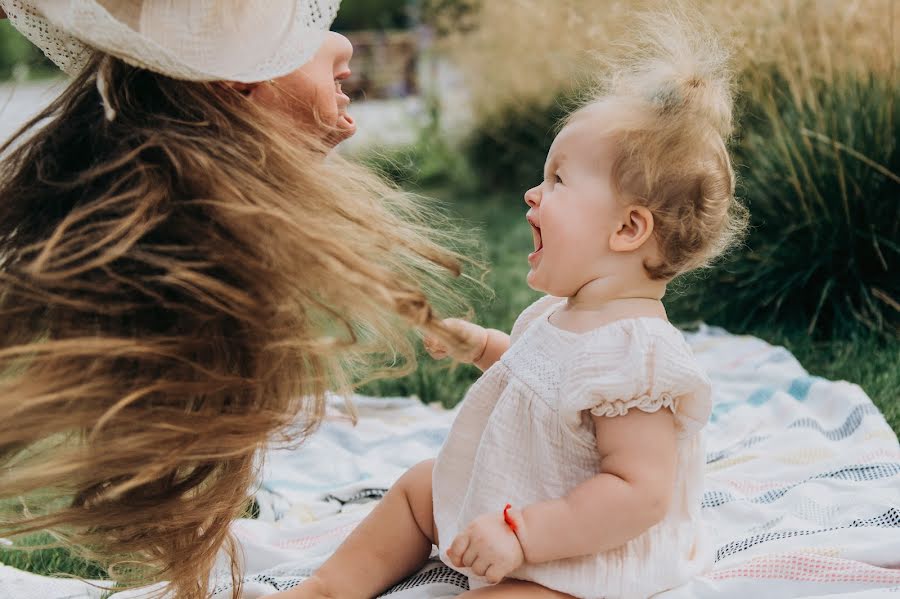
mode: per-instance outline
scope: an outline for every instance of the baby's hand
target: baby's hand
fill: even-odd
[[[494,514],[485,514],[472,521],[467,528],[456,537],[446,554],[455,567],[469,567],[476,575],[485,577],[490,584],[496,584],[524,562],[524,553],[516,534],[507,526],[501,511]]]
[[[443,325],[451,329],[461,336],[464,340],[462,347],[451,349],[443,342],[431,336],[426,336],[424,340],[424,347],[432,358],[439,360],[449,356],[462,363],[472,363],[479,359],[484,352],[488,337],[486,329],[476,324],[460,319],[450,318],[442,321]]]

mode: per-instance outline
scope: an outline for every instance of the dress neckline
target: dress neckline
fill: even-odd
[[[559,327],[555,325],[550,321],[550,317],[559,309],[559,304],[555,304],[551,309],[545,311],[541,318],[542,324],[553,331],[563,336],[574,338],[579,338],[589,336],[601,331],[615,327],[619,328],[626,323],[631,322],[657,321],[666,325],[666,328],[675,328],[670,321],[664,318],[656,316],[641,316],[621,318],[603,324],[595,328],[582,332],[570,331]]]

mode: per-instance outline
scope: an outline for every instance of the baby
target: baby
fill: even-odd
[[[460,320],[447,322],[469,341],[468,350],[451,356],[473,363],[485,371],[468,392],[438,459],[418,465],[402,477],[370,515],[311,579],[284,597],[372,597],[420,567],[435,544],[444,562],[469,577],[468,598],[576,597],[582,599],[648,596],[680,585],[711,566],[711,556],[701,521],[704,454],[703,429],[711,410],[710,384],[679,331],[668,322],[661,299],[673,277],[705,265],[734,241],[745,225],[746,213],[734,197],[735,180],[725,142],[731,130],[731,92],[721,50],[669,17],[654,25],[628,65],[617,69],[605,91],[571,115],[551,146],[541,182],[524,194],[534,241],[527,283],[547,295],[521,313],[509,335]],[[425,343],[433,357],[444,357],[449,350],[431,338]]]

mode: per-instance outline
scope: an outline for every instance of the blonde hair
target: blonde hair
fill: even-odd
[[[431,298],[442,297],[445,310],[464,304],[451,282],[465,262],[453,248],[455,231],[432,205],[388,186],[370,172],[331,154],[318,136],[285,125],[283,116],[261,108],[224,84],[179,82],[100,54],[66,91],[0,151],[0,411],[0,498],[4,509],[0,537],[45,530],[108,569],[111,578],[129,585],[169,580],[176,597],[204,598],[216,554],[223,547],[232,558],[232,577],[239,586],[235,548],[228,526],[247,507],[263,447],[272,440],[300,441],[322,421],[326,391],[345,391],[362,378],[408,373],[415,365],[412,327],[453,340],[440,324]]]
[[[614,136],[618,153],[611,172],[614,185],[622,201],[644,204],[654,216],[654,233],[661,256],[660,264],[644,264],[652,279],[668,279],[706,265],[739,239],[746,227],[748,212],[735,198],[735,176],[726,144],[732,132],[733,95],[727,53],[707,29],[684,13],[646,13],[638,18],[640,25],[632,43],[621,45],[622,59],[613,61],[600,93],[568,118],[590,118],[594,111],[609,115],[598,134]]]

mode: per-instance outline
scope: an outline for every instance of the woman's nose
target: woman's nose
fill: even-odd
[[[329,35],[331,38],[330,43],[335,47],[335,65],[340,67],[345,70],[349,67],[349,63],[352,57],[354,49],[350,40],[343,35],[330,30]]]
[[[530,207],[534,207],[539,205],[541,199],[540,184],[530,189],[525,193],[524,197],[526,204]]]

